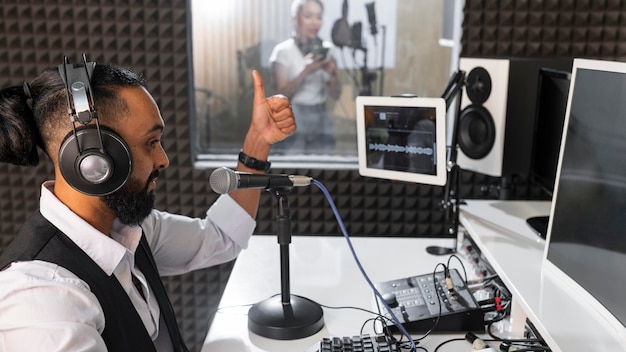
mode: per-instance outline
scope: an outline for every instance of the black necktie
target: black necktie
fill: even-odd
[[[146,299],[141,282],[138,279],[134,274],[130,274],[132,275],[132,282],[134,286],[137,290],[143,299],[146,300]]]

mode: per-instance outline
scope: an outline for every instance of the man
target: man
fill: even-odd
[[[169,161],[161,142],[165,125],[158,107],[138,74],[120,67],[90,63],[80,65],[65,64],[45,71],[29,84],[0,91],[0,131],[6,131],[0,139],[0,161],[23,165],[38,164],[36,146],[42,147],[54,165],[55,180],[43,183],[39,211],[26,223],[18,236],[0,258],[0,351],[186,351],[159,275],[176,275],[232,260],[245,247],[253,231],[261,190],[239,190],[219,198],[208,210],[205,219],[194,219],[153,209],[154,195],[159,172],[168,167]],[[266,169],[270,146],[294,133],[295,125],[288,99],[281,96],[265,97],[263,82],[256,70],[253,74],[255,89],[252,120],[243,145],[237,170],[258,173]],[[115,151],[101,158],[96,149],[95,166],[90,166],[81,148],[87,139],[79,136],[84,132],[95,138],[96,143],[121,140],[117,146],[131,154],[127,178],[122,174],[120,186],[102,187],[111,183],[108,174],[126,170]],[[88,78],[86,93],[87,98],[81,95],[81,85],[72,84],[74,74]],[[69,157],[69,172],[67,150],[76,145],[79,151]],[[81,111],[81,103],[92,99],[88,110]],[[73,123],[67,114],[72,111]]]

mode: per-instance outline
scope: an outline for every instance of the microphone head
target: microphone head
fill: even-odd
[[[210,177],[210,186],[215,193],[221,194],[225,194],[230,192],[236,189],[238,182],[238,176],[235,171],[225,167],[221,167],[213,171]]]

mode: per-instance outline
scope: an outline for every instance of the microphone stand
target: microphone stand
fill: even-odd
[[[281,293],[253,305],[248,311],[248,324],[249,330],[263,337],[281,340],[289,340],[307,337],[316,333],[324,327],[322,306],[311,300],[300,296],[290,294],[290,284],[289,245],[291,241],[291,226],[289,209],[288,194],[291,188],[267,189],[278,198],[278,213],[276,220],[278,242],[280,246],[281,282]]]
[[[384,69],[385,59],[386,35],[386,26],[383,25],[381,26],[382,30],[382,37],[381,60],[381,64],[379,70],[379,90],[378,94],[382,96],[383,94],[385,67]]]
[[[368,49],[364,47],[358,48],[363,51],[364,58],[364,62],[361,68],[361,84],[360,95],[368,96],[372,96],[372,82],[377,76],[375,72],[370,72],[368,68],[367,57],[368,53]]]
[[[465,71],[457,71],[450,79],[442,95],[446,102],[446,108],[449,108],[454,98],[457,97],[456,106],[456,112],[452,128],[451,146],[447,171],[447,180],[444,193],[444,199],[441,203],[442,208],[446,211],[446,219],[449,223],[448,233],[454,236],[454,244],[453,248],[449,248],[438,246],[430,246],[426,248],[427,252],[434,255],[447,255],[455,253],[457,245],[459,221],[460,191],[460,169],[457,163],[458,145],[458,133],[457,129],[461,111],[461,98],[460,93],[462,88],[465,83]],[[454,201],[451,201],[451,193],[454,193]],[[450,212],[452,212],[452,219],[450,223]]]

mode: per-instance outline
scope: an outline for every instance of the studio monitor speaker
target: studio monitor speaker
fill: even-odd
[[[542,67],[571,71],[572,59],[508,58],[461,58],[459,62],[459,69],[466,73],[466,82],[462,90],[461,109],[457,127],[459,148],[457,163],[459,168],[497,177],[519,174],[527,175],[530,169],[539,71]]]

